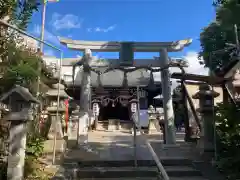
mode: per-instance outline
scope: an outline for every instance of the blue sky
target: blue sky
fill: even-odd
[[[193,44],[182,51],[182,52],[171,54],[171,56],[185,56],[190,52],[198,52],[200,49],[199,40],[199,35],[203,27],[207,26],[214,18],[215,15],[211,0],[136,0],[60,0],[58,3],[47,3],[45,40],[52,44],[56,45],[64,50],[64,57],[75,57],[82,54],[79,51],[67,50],[64,46],[59,44],[56,36],[61,36],[74,39],[89,40],[138,41],[173,41],[188,38],[193,38]],[[34,14],[32,21],[29,27],[29,31],[35,35],[40,37],[41,17],[41,7],[40,11]],[[136,54],[136,58],[150,58],[159,54],[147,53]],[[98,53],[99,56],[110,57],[116,57],[116,54],[110,53]],[[57,55],[57,52],[45,47],[45,53],[52,55]]]

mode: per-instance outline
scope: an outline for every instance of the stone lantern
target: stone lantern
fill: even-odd
[[[50,119],[49,119],[51,123],[50,128],[48,134],[48,138],[53,140],[54,136],[55,129],[56,127],[57,139],[59,139],[63,138],[63,133],[64,133],[63,129],[64,121],[64,116],[66,109],[64,101],[68,96],[65,92],[64,87],[62,84],[57,84],[59,83],[52,85],[52,89],[48,90],[46,94],[47,98],[48,98],[49,104],[47,108],[48,114]],[[59,85],[60,85],[59,98],[60,96],[59,107],[57,108],[58,87],[58,85]],[[58,109],[59,117],[59,121],[57,118],[57,111]]]
[[[149,118],[148,129],[148,133],[156,132],[156,123],[158,123],[157,120],[157,116],[158,114],[152,105],[150,105],[148,111]]]
[[[215,123],[213,115],[214,111],[214,98],[215,98],[220,95],[219,94],[213,90],[212,91],[210,86],[206,84],[203,84],[199,86],[199,90],[196,94],[192,96],[194,100],[195,99],[199,99],[199,109],[196,111],[199,111],[201,113],[202,123],[202,132],[201,130],[199,145],[203,152],[206,158],[211,158],[209,157],[213,156],[214,150],[214,145],[215,139],[214,134],[214,129]]]
[[[0,101],[4,103],[9,105],[10,113],[4,119],[10,122],[9,141],[9,146],[8,165],[7,174],[8,180],[22,180],[24,175],[24,171],[25,151],[26,147],[27,127],[27,122],[33,120],[33,116],[32,105],[34,103],[39,103],[39,101],[32,96],[28,89],[18,85],[12,89],[1,97]]]

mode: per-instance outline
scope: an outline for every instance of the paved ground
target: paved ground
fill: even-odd
[[[98,132],[90,132],[88,135],[88,142],[82,145],[78,148],[73,148],[77,141],[71,140],[68,143],[68,150],[66,154],[66,159],[70,160],[74,160],[78,159],[81,160],[116,160],[114,161],[123,160],[130,160],[134,159],[134,146],[133,135],[129,133],[119,132],[113,132],[102,131]],[[150,140],[153,148],[159,157],[163,158],[168,157],[183,157],[188,155],[189,149],[184,145],[179,145],[183,143],[184,133],[178,133],[177,136],[178,145],[170,147],[165,147],[162,143],[162,134],[158,133],[160,134],[146,135],[146,138]],[[152,160],[151,154],[145,143],[145,138],[138,134],[137,139],[137,150],[136,152],[138,160]]]

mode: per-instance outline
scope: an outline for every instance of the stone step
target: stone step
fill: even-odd
[[[118,168],[120,167],[89,167],[81,168],[75,167],[77,168],[68,167],[60,168],[55,178],[59,178],[64,177],[68,179],[71,178],[81,178],[79,179],[88,178],[120,178],[118,177],[125,178],[146,177],[156,177],[159,175],[158,171],[156,167],[124,167]],[[191,167],[185,166],[166,166],[165,169],[170,177],[197,177],[197,176],[201,177],[201,172],[196,170]]]
[[[65,159],[65,165],[69,167],[76,167],[76,166],[80,168],[87,167],[129,167],[134,166],[135,162],[134,160],[115,161],[83,161],[73,162],[73,160],[71,159]],[[192,160],[185,158],[187,159],[181,158],[168,158],[166,159],[161,159],[161,162],[163,166],[192,166]],[[145,167],[143,166],[150,167],[155,167],[156,165],[156,164],[154,160],[137,160],[137,165],[140,167]]]

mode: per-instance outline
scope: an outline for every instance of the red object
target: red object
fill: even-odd
[[[65,117],[66,129],[66,133],[68,128],[69,115],[68,111],[69,105],[69,99],[66,99],[64,103],[65,103],[65,109],[66,107],[65,112]]]

